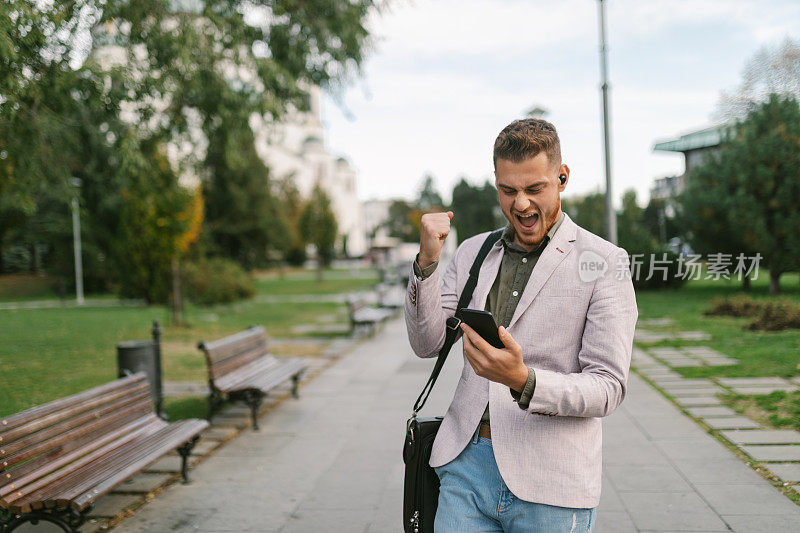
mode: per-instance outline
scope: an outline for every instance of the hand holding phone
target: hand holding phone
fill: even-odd
[[[498,349],[502,349],[506,348],[499,336],[498,327],[492,314],[488,311],[465,308],[461,308],[459,315],[464,323],[471,327],[479,335],[491,345]]]

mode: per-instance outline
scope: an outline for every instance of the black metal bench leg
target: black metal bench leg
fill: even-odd
[[[220,393],[216,391],[212,391],[208,398],[208,413],[206,418],[210,424],[212,418],[223,402],[222,397]]]
[[[257,418],[258,411],[264,398],[264,394],[252,391],[248,391],[244,397],[245,403],[250,407],[253,429],[254,431],[258,431],[259,429]]]
[[[21,514],[12,513],[4,509],[0,509],[0,533],[9,533],[26,523],[36,525],[41,521],[49,522],[59,527],[66,533],[80,533],[80,528],[84,524],[91,509],[91,506],[80,513],[71,509],[43,509]]]
[[[292,395],[295,399],[299,398],[298,386],[303,372],[301,371],[293,376],[292,377]]]
[[[180,446],[177,450],[180,455],[182,459],[181,468],[182,484],[189,484],[188,471],[188,459],[190,454],[196,443],[199,439],[199,436],[195,436],[189,441]]]

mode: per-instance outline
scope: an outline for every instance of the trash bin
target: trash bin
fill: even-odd
[[[163,395],[161,375],[160,352],[160,341],[159,337],[160,329],[156,324],[154,328],[154,340],[140,341],[129,341],[118,343],[117,348],[118,377],[122,377],[139,372],[145,372],[150,385],[151,396],[157,415],[164,418],[163,409]]]

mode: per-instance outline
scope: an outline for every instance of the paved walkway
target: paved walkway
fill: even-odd
[[[198,466],[192,473],[193,484],[172,486],[115,529],[121,532],[384,532],[401,532],[402,473],[401,451],[405,419],[433,363],[412,356],[401,319],[390,322],[381,334],[363,343],[301,390],[301,399],[285,401],[263,417],[260,433],[247,431]],[[621,533],[628,531],[797,531],[800,509],[679,411],[639,377],[631,375],[628,398],[616,412],[605,420],[604,487],[595,531]],[[460,374],[460,360],[456,346],[425,411],[429,413],[443,413]]]

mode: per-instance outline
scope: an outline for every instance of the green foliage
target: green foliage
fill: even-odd
[[[562,206],[562,210],[568,214],[579,226],[597,235],[605,235],[605,195],[600,192],[588,194],[584,196],[575,198],[564,198],[561,200]]]
[[[284,221],[278,214],[278,201],[270,190],[269,171],[257,154],[255,148],[253,134],[244,117],[233,117],[215,128],[210,138],[206,162],[209,171],[203,189],[206,212],[206,229],[209,233],[213,252],[236,260],[247,269],[266,265],[268,250],[279,247],[278,239],[287,232]]]
[[[735,127],[716,155],[708,158],[702,166],[694,170],[685,190],[680,197],[681,217],[692,247],[701,252],[709,251],[752,254],[759,251],[773,278],[773,292],[778,290],[777,280],[782,273],[800,270],[800,233],[796,230],[800,225],[800,212],[796,209],[800,200],[800,107],[795,99],[773,96],[760,105]]]
[[[443,207],[444,203],[439,193],[435,188],[434,180],[434,176],[430,174],[424,174],[417,196],[416,207],[426,212],[432,210],[439,210]]]
[[[388,209],[389,215],[385,223],[389,236],[397,238],[404,242],[418,242],[420,238],[419,227],[413,223],[413,215],[414,209],[411,203],[404,200],[396,199],[391,202]]]
[[[333,258],[338,229],[338,225],[334,214],[331,208],[331,201],[321,186],[316,185],[300,217],[300,231],[305,241],[315,246],[318,256],[320,266],[328,266]]]
[[[285,231],[275,233],[275,245],[289,264],[295,266],[302,266],[307,259],[306,248],[307,243],[304,239],[300,229],[300,219],[305,207],[305,203],[291,178],[285,178],[278,182],[277,206]]]
[[[252,279],[235,261],[218,257],[213,257],[195,262],[185,263],[182,268],[183,287],[187,298],[196,305],[210,305],[222,303],[229,303],[252,297],[255,292],[255,285]]]
[[[645,208],[642,214],[642,223],[648,232],[657,239],[660,244],[665,245],[673,238],[680,236],[680,230],[675,220],[674,216],[670,214],[671,209],[665,200],[659,199],[651,198],[648,204]]]
[[[178,240],[188,230],[189,219],[178,215],[189,211],[192,200],[191,193],[179,184],[178,180],[167,159],[158,146],[142,142],[131,135],[122,142],[120,172],[124,185],[121,192],[120,230],[114,245],[121,295],[129,297],[142,298],[149,303],[165,303],[170,293],[171,262],[179,253]]]
[[[452,192],[452,203],[451,208],[454,213],[453,223],[457,233],[459,243],[468,238],[486,231],[490,231],[502,226],[505,221],[498,204],[497,191],[492,183],[487,180],[482,186],[473,186],[463,177],[455,186]]]

